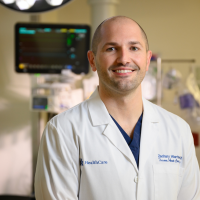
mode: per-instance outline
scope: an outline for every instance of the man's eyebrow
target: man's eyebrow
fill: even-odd
[[[114,42],[108,42],[104,44],[103,47],[104,48],[106,46],[115,46],[120,45],[118,43]],[[131,41],[129,42],[128,43],[128,44],[133,45],[139,44],[138,45],[142,46],[142,44],[138,41]]]
[[[128,43],[132,45],[139,44],[141,46],[143,45],[138,41],[131,41]]]
[[[108,46],[117,46],[119,44],[115,42],[108,42],[104,44],[103,47]]]

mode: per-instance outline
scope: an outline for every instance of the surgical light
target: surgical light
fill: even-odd
[[[13,10],[14,10],[25,13],[40,13],[42,12],[56,9],[74,0],[0,0],[0,6],[2,5]]]
[[[1,0],[6,4],[11,4],[15,2],[15,0]]]
[[[16,0],[16,3],[20,10],[26,10],[32,7],[34,4],[36,0]]]
[[[58,6],[62,4],[63,0],[46,0],[46,2],[52,6]]]

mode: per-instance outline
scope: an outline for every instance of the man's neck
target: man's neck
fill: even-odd
[[[100,86],[99,89],[99,94],[101,99],[104,103],[108,111],[111,115],[120,125],[132,139],[133,135],[133,132],[136,124],[143,111],[143,107],[141,90],[141,86],[139,86],[136,90],[130,93],[122,94],[117,94],[104,91]]]

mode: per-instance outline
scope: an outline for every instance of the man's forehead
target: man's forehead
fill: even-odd
[[[102,25],[102,29],[106,29],[112,26],[122,25],[126,25],[131,27],[129,28],[133,28],[133,27],[139,30],[140,29],[137,23],[133,20],[129,18],[125,17],[118,17],[120,16],[116,17],[110,18],[105,21],[104,22]]]
[[[140,25],[134,20],[130,18],[123,16],[116,16],[111,18],[107,19],[100,24],[96,30],[92,40],[92,51],[94,52],[95,56],[97,52],[99,47],[104,43],[109,41],[107,40],[111,40],[108,42],[114,42],[115,39],[119,41],[121,36],[121,38],[129,38],[130,41],[137,41],[137,39],[140,43],[145,45],[146,50],[149,50],[148,41],[146,34]],[[112,40],[109,39],[111,38]]]
[[[103,43],[108,39],[114,42],[114,40],[117,36],[117,39],[119,35],[123,37],[123,36],[132,40],[137,39],[143,39],[141,30],[137,23],[132,20],[133,19],[125,18],[119,18],[115,19],[116,18],[108,20],[102,24],[101,31],[100,36],[101,34],[101,38],[100,43],[103,42]]]
[[[134,34],[142,35],[141,29],[140,28],[137,23],[132,20],[133,19],[125,18],[113,18],[115,19],[110,19],[106,21],[102,24],[101,31],[101,37],[103,38],[113,32],[114,35],[119,35],[117,34],[123,32],[126,33],[131,31]]]

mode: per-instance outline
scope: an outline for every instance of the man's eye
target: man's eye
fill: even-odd
[[[136,47],[131,47],[131,50],[135,51],[140,50]]]
[[[109,47],[111,48],[106,49],[106,51],[114,51],[116,49],[113,47]]]

